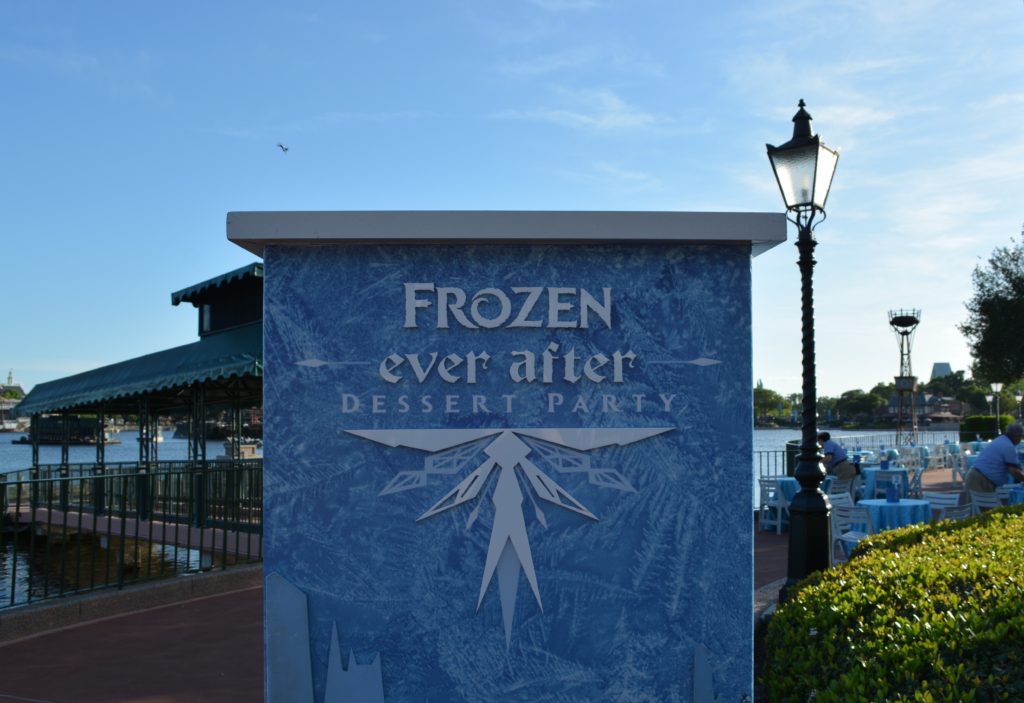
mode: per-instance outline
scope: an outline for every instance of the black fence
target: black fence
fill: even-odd
[[[147,472],[136,464],[56,466],[39,467],[34,478],[25,472],[0,477],[0,610],[42,600],[182,575],[262,560],[262,460],[252,460],[207,462],[206,467],[190,462],[162,462]]]

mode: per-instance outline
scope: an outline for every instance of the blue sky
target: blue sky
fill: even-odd
[[[439,0],[435,2],[151,3],[7,2],[0,4],[0,119],[6,138],[0,176],[4,284],[0,368],[26,386],[194,340],[195,311],[169,305],[171,292],[254,260],[225,238],[225,215],[232,210],[482,209],[779,211],[783,208],[763,147],[789,139],[797,100],[804,98],[823,139],[842,152],[817,250],[816,289],[819,394],[870,387],[898,372],[898,346],[886,322],[889,308],[916,307],[924,311],[914,346],[914,370],[926,379],[937,360],[964,370],[971,360],[956,324],[964,320],[972,267],[1019,234],[1024,216],[1024,4],[905,0],[691,3],[650,0]],[[786,394],[800,387],[799,277],[795,249],[789,241],[754,260],[754,377]]]

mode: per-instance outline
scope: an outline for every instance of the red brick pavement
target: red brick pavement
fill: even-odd
[[[253,588],[97,621],[0,646],[3,674],[0,678],[0,703],[258,703],[263,697],[262,636],[262,588]]]

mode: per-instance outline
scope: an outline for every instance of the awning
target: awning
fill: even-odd
[[[205,385],[207,405],[237,401],[259,403],[262,385],[262,324],[251,324],[209,335],[196,342],[128,360],[53,381],[36,385],[17,407],[19,415],[75,410],[81,412],[103,410],[107,412],[137,412],[139,396],[149,395],[151,412],[185,407],[189,404],[188,388],[197,383]]]
[[[171,294],[172,305],[177,305],[183,302],[196,304],[198,298],[211,289],[216,288],[222,285],[251,276],[257,278],[263,278],[263,263],[256,262],[178,291]]]

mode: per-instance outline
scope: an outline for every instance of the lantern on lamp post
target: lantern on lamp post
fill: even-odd
[[[830,505],[819,487],[826,474],[817,442],[815,349],[813,295],[814,239],[813,228],[826,217],[825,206],[838,159],[838,152],[829,148],[812,132],[804,101],[799,100],[799,110],[793,118],[793,139],[779,146],[765,145],[786,208],[788,218],[797,228],[798,267],[801,273],[802,321],[802,376],[803,386],[800,454],[794,475],[801,487],[790,505],[790,532],[786,586],[779,597],[785,599],[790,588],[812,572],[827,568],[831,562]]]

